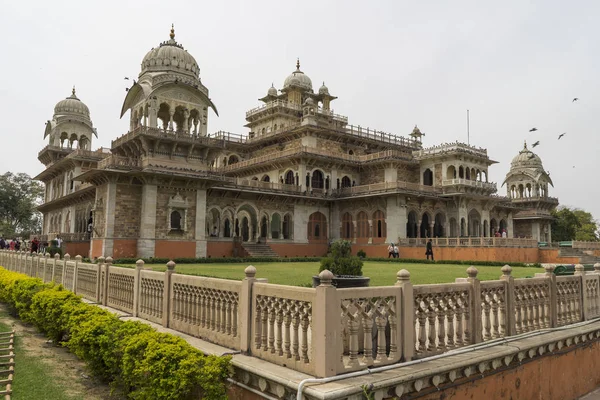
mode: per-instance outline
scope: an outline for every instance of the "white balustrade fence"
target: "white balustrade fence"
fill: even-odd
[[[252,266],[246,267],[244,279],[240,281],[176,274],[174,262],[168,262],[166,272],[151,271],[140,259],[135,268],[113,267],[111,258],[100,257],[95,264],[82,262],[81,257],[39,255],[1,250],[0,265],[9,270],[59,284],[89,300],[252,356],[311,375],[324,377],[431,356],[468,345],[536,330],[567,325],[600,317],[600,264],[596,264],[593,272],[586,272],[583,266],[577,265],[573,276],[555,276],[552,265],[533,278],[513,279],[509,265],[504,266],[498,280],[480,282],[476,268],[468,267],[466,278],[457,278],[454,283],[412,286],[409,271],[399,270],[395,286],[339,289],[332,285],[333,275],[328,271],[320,272],[320,286],[309,288],[269,284],[265,279],[255,279],[256,269]]]

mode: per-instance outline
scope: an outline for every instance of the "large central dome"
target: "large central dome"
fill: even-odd
[[[175,41],[175,33],[173,27],[170,33],[170,40],[163,42],[156,48],[154,48],[148,52],[142,61],[142,70],[140,76],[146,72],[176,72],[188,75],[198,79],[200,70],[196,61],[193,56],[186,51],[183,46]]]
[[[296,66],[296,71],[295,71],[285,79],[283,88],[285,89],[291,86],[295,86],[304,89],[312,91],[312,83],[311,79],[300,70],[300,65],[298,59]]]

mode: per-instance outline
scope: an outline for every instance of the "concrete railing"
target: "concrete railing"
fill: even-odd
[[[589,250],[600,250],[600,242],[584,241],[572,241],[572,248],[576,249]]]
[[[440,247],[528,247],[533,248],[538,247],[538,243],[537,239],[521,238],[481,237],[459,237],[457,238],[445,237],[439,238],[431,238],[433,246]],[[425,246],[429,239],[430,238],[400,238],[398,241],[398,245],[403,246]]]
[[[533,278],[513,279],[509,265],[502,267],[499,280],[480,282],[476,268],[468,267],[466,278],[457,278],[454,283],[412,286],[409,271],[399,270],[395,286],[338,289],[332,285],[333,274],[326,270],[319,275],[320,284],[316,289],[270,284],[265,279],[256,279],[256,267],[246,267],[244,280],[238,281],[176,274],[174,261],[168,262],[166,272],[151,271],[139,260],[135,268],[112,267],[112,259],[100,257],[97,264],[83,263],[81,257],[61,257],[1,250],[0,263],[6,269],[60,284],[89,300],[252,356],[314,376],[325,377],[432,356],[469,345],[547,328],[563,326],[600,317],[600,264],[596,264],[594,272],[586,273],[582,265],[577,265],[573,276],[556,276],[551,264]]]

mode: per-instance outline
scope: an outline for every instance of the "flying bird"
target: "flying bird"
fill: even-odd
[[[125,88],[126,92],[130,91],[129,90],[129,88]]]
[[[530,132],[534,132],[538,130],[538,129],[534,127],[535,128],[532,128],[528,131]]]
[[[540,141],[535,141],[537,142],[533,143],[532,148],[534,148],[540,144]]]
[[[571,101],[574,102],[575,102],[579,100],[580,99],[576,97]]]
[[[558,140],[559,140],[565,135],[567,134],[565,133],[563,133],[558,136]]]
[[[129,80],[129,77],[124,77],[124,80]]]

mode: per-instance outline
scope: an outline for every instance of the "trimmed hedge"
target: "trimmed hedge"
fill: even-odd
[[[288,258],[274,257],[259,257],[247,258],[226,257],[222,258],[178,258],[172,259],[176,264],[201,264],[224,263],[232,263],[249,264],[261,262],[294,263],[292,262],[320,262],[323,257],[292,257]],[[362,260],[367,261],[398,263],[442,264],[467,265],[494,266],[503,266],[508,264],[512,267],[537,267],[541,268],[541,264],[537,263],[506,262],[490,261],[481,261],[441,260],[431,261],[426,259],[390,258],[381,257],[377,258],[373,257],[371,258],[367,257]],[[172,260],[167,258],[144,258],[143,261],[147,264],[165,264]],[[114,260],[113,264],[120,265],[135,264],[138,259],[132,258],[123,258]]]
[[[0,268],[0,301],[8,304],[11,313],[25,321],[33,324],[55,342],[67,347],[86,363],[91,373],[120,390],[130,399],[226,399],[226,380],[231,374],[230,357],[205,355],[182,339],[173,335],[158,332],[148,325],[138,322],[121,320],[115,315],[99,307],[82,302],[80,297],[58,285],[44,283],[39,279]]]

